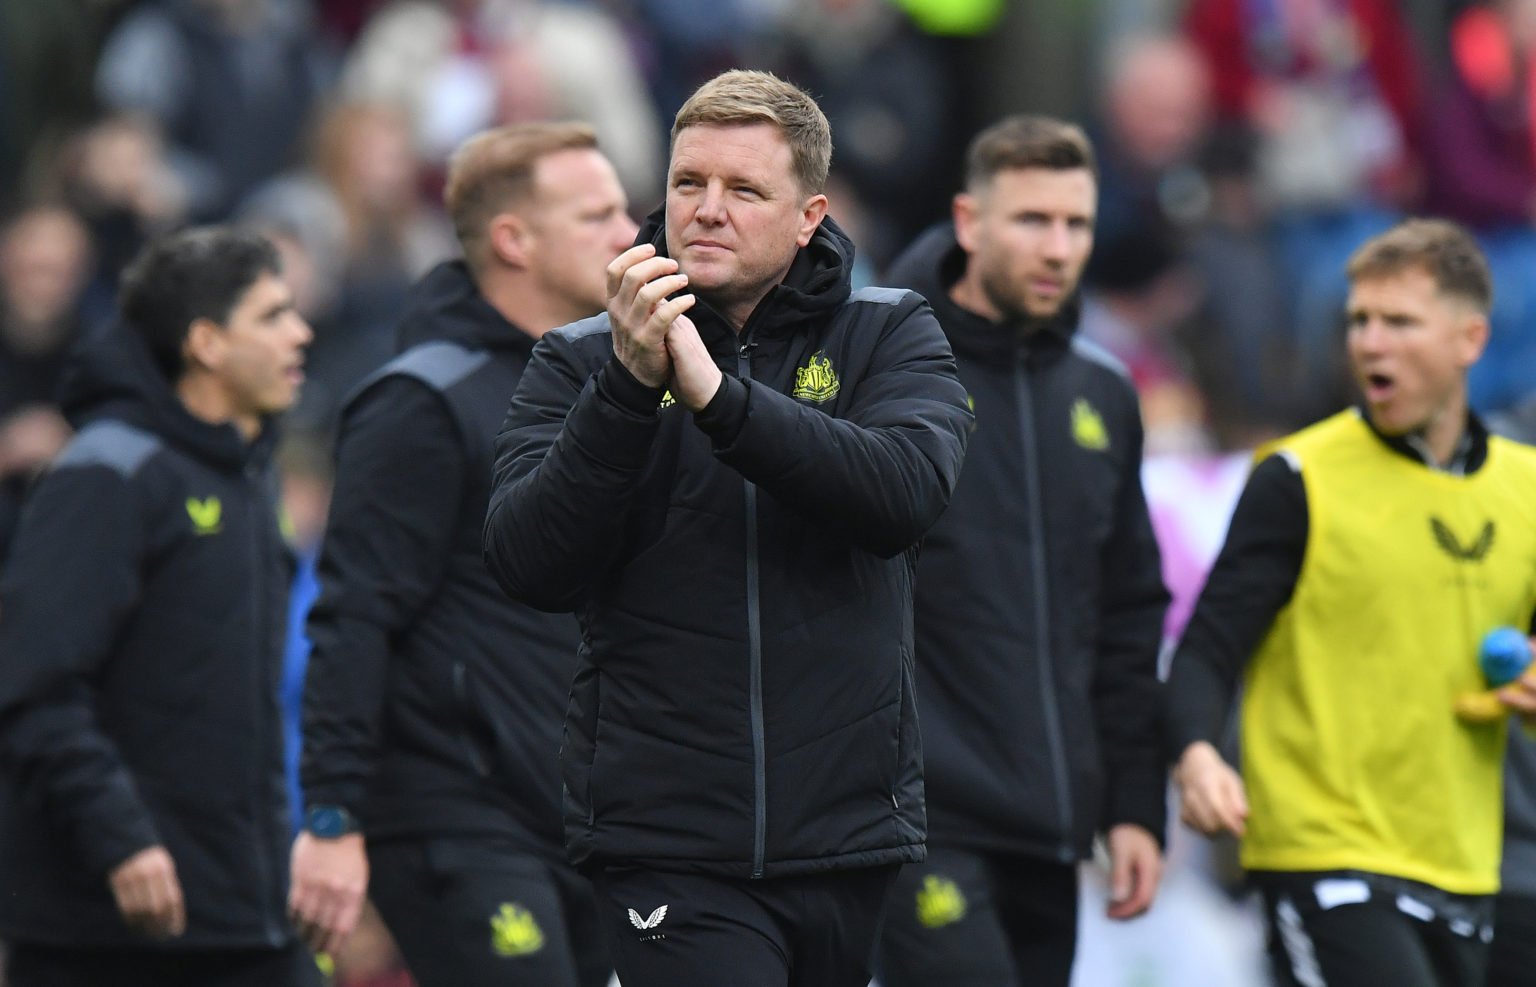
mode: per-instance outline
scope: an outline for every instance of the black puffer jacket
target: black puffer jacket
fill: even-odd
[[[248,446],[230,425],[211,426],[188,415],[135,336],[118,331],[87,348],[65,380],[65,408],[80,431],[28,499],[0,589],[0,933],[16,941],[81,946],[143,945],[119,918],[106,881],[109,870],[142,848],[163,843],[174,860],[187,907],[187,931],[165,949],[280,947],[291,938],[286,913],[289,825],[278,696],[291,568],[280,534],[267,459],[271,434]]]
[[[341,804],[360,818],[369,840],[430,835],[490,835],[560,855],[559,735],[580,636],[573,617],[544,613],[506,599],[483,564],[480,537],[490,489],[493,440],[535,343],[484,300],[462,261],[440,264],[415,286],[399,329],[405,352],[361,385],[342,417],[336,489],[319,569],[323,591],[307,625],[314,644],[305,691],[304,783],[310,804]]]
[[[1142,432],[1137,396],[1122,368],[1105,353],[1075,337],[1075,308],[1070,306],[1054,324],[1027,333],[986,320],[955,305],[947,291],[964,268],[964,256],[948,226],[926,233],[894,266],[891,279],[929,298],[951,342],[976,415],[967,461],[949,509],[925,540],[916,593],[918,693],[924,726],[931,842],[1071,861],[1087,854],[1095,832],[1123,822],[1138,823],[1161,838],[1165,814],[1161,695],[1156,662],[1167,595],[1140,479]]]
[[[911,593],[918,540],[944,509],[962,460],[968,414],[948,347],[928,307],[913,293],[878,289],[850,293],[851,243],[827,220],[738,336],[720,318],[698,307],[690,313],[728,380],[715,405],[698,415],[637,383],[614,359],[606,315],[555,331],[537,346],[498,441],[496,480],[485,533],[487,557],[508,593],[546,609],[578,608],[585,632],[563,747],[567,848],[578,865],[618,863],[759,878],[922,859],[924,834],[921,754],[913,703]],[[664,250],[657,216],[650,231]]]

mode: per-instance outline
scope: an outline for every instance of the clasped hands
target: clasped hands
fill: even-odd
[[[674,259],[657,255],[655,246],[643,243],[624,252],[607,267],[608,308],[615,356],[638,381],[650,387],[667,387],[677,401],[693,412],[701,411],[717,393],[723,376],[686,313],[698,300],[691,292],[667,297],[688,287],[688,279]]]

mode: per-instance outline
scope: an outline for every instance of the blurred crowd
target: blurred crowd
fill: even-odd
[[[830,209],[861,249],[859,280],[879,284],[883,265],[924,228],[946,218],[967,139],[1003,111],[1050,111],[1089,125],[1103,167],[1097,241],[1084,300],[1083,331],[1128,363],[1142,397],[1150,457],[1237,451],[1325,415],[1351,399],[1342,365],[1343,258],[1405,213],[1443,214],[1471,226],[1487,251],[1497,284],[1491,345],[1471,380],[1477,410],[1520,412],[1536,394],[1536,182],[1536,0],[562,0],[5,0],[0,5],[0,556],[22,491],[70,434],[52,399],[68,346],[109,319],[118,271],[151,235],[191,223],[232,220],[263,230],[280,248],[303,315],[315,329],[306,388],[283,456],[296,549],[311,554],[324,518],[330,432],[342,397],[395,350],[392,321],[409,282],[456,248],[439,202],[447,152],[482,127],[526,119],[590,120],[638,211],[660,202],[670,116],[695,85],[729,65],[772,69],[816,94],[837,135]]]

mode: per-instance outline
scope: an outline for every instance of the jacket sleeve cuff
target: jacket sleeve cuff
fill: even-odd
[[[749,387],[744,381],[730,375],[722,375],[720,386],[708,404],[693,417],[696,425],[712,438],[714,444],[717,448],[726,447],[735,442],[745,423],[748,410]]]
[[[1166,786],[1160,782],[1149,779],[1139,784],[1132,782],[1129,778],[1117,782],[1117,790],[1110,793],[1103,820],[1103,829],[1106,833],[1115,826],[1123,824],[1135,824],[1148,831],[1156,840],[1161,847],[1166,847],[1167,808],[1166,795]]]
[[[600,395],[610,403],[636,417],[651,417],[655,415],[665,392],[665,388],[645,385],[632,375],[617,357],[613,357],[598,371],[596,387]]]
[[[161,844],[162,840],[147,812],[134,796],[126,792],[119,792],[111,801],[116,804],[110,815],[104,814],[89,822],[80,821],[77,843],[83,862],[89,871],[105,876],[122,863],[140,851]]]

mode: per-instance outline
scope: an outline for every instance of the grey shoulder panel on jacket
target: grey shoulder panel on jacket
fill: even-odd
[[[608,315],[603,313],[551,330],[551,334],[572,342],[597,334],[611,332],[611,327]]]
[[[104,466],[117,472],[125,479],[131,479],[142,466],[164,443],[155,434],[116,420],[101,420],[90,424],[78,433],[53,463],[53,469]]]
[[[858,289],[852,293],[849,299],[850,303],[860,302],[895,306],[900,304],[914,293],[908,289],[887,287],[871,286]]]
[[[1105,348],[1094,342],[1083,337],[1079,334],[1073,334],[1071,346],[1073,352],[1084,359],[1098,364],[1111,371],[1129,383],[1133,379],[1127,366]]]
[[[486,363],[491,358],[487,352],[471,350],[453,342],[435,341],[414,347],[381,368],[368,384],[389,376],[408,376],[421,381],[434,390],[445,391]]]

